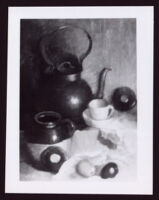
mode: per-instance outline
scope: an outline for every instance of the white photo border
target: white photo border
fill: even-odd
[[[154,23],[153,18],[154,10],[154,6],[139,6],[109,7],[103,6],[101,7],[9,7],[8,24],[8,57],[7,90],[7,115],[6,138],[6,157],[5,190],[6,193],[37,193],[52,194],[56,193],[65,194],[69,193],[72,194],[153,194],[153,69],[153,27]],[[78,19],[93,18],[136,18],[137,26],[137,77],[137,90],[138,110],[137,108],[138,124],[137,130],[138,138],[138,158],[137,162],[138,166],[137,171],[137,180],[133,182],[118,182],[114,183],[102,182],[90,182],[84,181],[78,182],[60,181],[47,181],[49,182],[41,181],[25,181],[27,182],[20,181],[19,146],[19,116],[20,76],[20,19],[59,19],[62,18],[74,18]]]

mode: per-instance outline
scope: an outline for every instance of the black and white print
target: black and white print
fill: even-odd
[[[8,37],[8,63],[7,86],[7,109],[6,144],[6,192],[15,193],[34,193],[109,194],[152,194],[152,169],[153,109],[153,9],[148,7],[26,7],[9,8]]]
[[[136,178],[137,126],[136,67],[136,19],[40,19],[21,19],[21,45],[20,86],[21,90],[20,97],[21,98],[20,105],[21,147],[20,180],[84,180],[103,180],[107,181],[126,180],[131,181]]]

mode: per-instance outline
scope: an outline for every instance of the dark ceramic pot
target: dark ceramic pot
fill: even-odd
[[[44,36],[41,40],[39,45],[42,57],[46,63],[44,74],[48,76],[47,80],[39,90],[37,93],[35,107],[36,112],[40,112],[43,110],[53,110],[60,113],[64,117],[72,119],[73,121],[77,121],[81,120],[81,114],[86,107],[93,96],[90,88],[86,81],[82,80],[80,76],[82,71],[82,65],[83,61],[87,56],[90,52],[92,47],[92,41],[91,37],[87,31],[81,28],[72,26],[61,26],[52,33]],[[82,41],[78,45],[74,44],[78,44],[79,36]]]
[[[37,93],[35,103],[35,108],[36,112],[40,112],[44,110],[53,110],[61,114],[64,118],[68,118],[74,121],[77,126],[81,120],[82,122],[82,112],[87,108],[88,104],[96,95],[93,95],[91,89],[85,80],[81,79],[82,65],[83,61],[90,52],[92,47],[92,41],[91,37],[87,31],[83,29],[75,27],[69,26],[63,26],[59,28],[53,33],[48,35],[41,39],[40,46],[41,54],[46,63],[47,63],[45,73],[49,74],[47,80],[39,90]],[[105,82],[106,75],[111,69],[105,67],[102,71],[101,76],[99,80],[99,88],[97,94],[97,98],[103,98],[103,94]],[[82,33],[81,40],[85,39],[86,46],[83,50],[79,42],[79,45],[75,45],[78,39],[77,35],[73,35],[74,31],[77,33],[80,32]],[[80,51],[80,54],[75,54]],[[73,50],[74,48],[78,51]],[[76,49],[75,46],[78,48]]]
[[[56,71],[56,73],[47,83],[44,87],[40,89],[38,95],[37,93],[37,98],[35,107],[37,112],[39,112],[43,110],[53,110],[61,114],[64,118],[69,118],[78,124],[79,121],[81,120],[83,111],[87,108],[89,102],[94,98],[103,98],[104,94],[104,89],[106,76],[107,72],[112,70],[108,68],[104,68],[101,72],[99,79],[99,85],[98,90],[96,95],[93,95],[91,89],[85,80],[81,79],[81,73],[75,73],[71,62],[62,62],[61,64]],[[71,70],[72,68],[72,72],[71,74]]]
[[[59,73],[49,81],[48,82],[39,92],[36,103],[35,108],[36,106],[36,111],[39,112],[43,110],[53,110],[61,114],[63,117],[72,119],[74,121],[78,121],[83,111],[87,106],[89,102],[93,97],[92,93],[90,88],[86,82],[80,78],[80,74],[67,74]]]
[[[75,130],[75,126],[73,122],[69,119],[62,119],[61,115],[59,113],[51,111],[44,111],[39,113],[38,113],[35,115],[31,125],[30,124],[30,128],[27,130],[26,131],[26,135],[25,133],[28,142],[39,144],[55,144],[60,142],[65,139],[70,138],[73,134]]]

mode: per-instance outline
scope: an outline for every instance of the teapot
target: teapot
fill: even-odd
[[[76,122],[81,121],[82,113],[86,108],[89,102],[94,98],[103,98],[104,94],[104,89],[106,76],[107,72],[111,70],[110,68],[104,68],[101,72],[99,80],[99,85],[98,90],[96,95],[93,95],[91,89],[85,80],[81,79],[81,73],[70,73],[72,66],[71,62],[66,61],[68,62],[65,62],[61,63],[55,76],[51,79],[48,82],[39,92],[38,99],[38,101],[36,101],[36,112],[40,112],[44,110],[51,110],[59,113],[64,117],[69,118]],[[67,73],[67,69],[69,69],[69,73]],[[67,66],[66,70],[63,69]]]
[[[105,80],[107,72],[111,70],[110,68],[104,68],[101,72],[99,80],[99,87],[97,95],[93,95],[90,87],[86,81],[81,78],[82,66],[82,62],[90,52],[92,47],[92,41],[91,37],[87,31],[81,28],[72,26],[62,26],[53,33],[46,36],[41,40],[40,45],[41,54],[47,65],[45,67],[44,73],[48,75],[47,77],[47,81],[39,90],[36,95],[35,102],[35,113],[40,112],[46,110],[57,112],[61,114],[65,119],[65,117],[71,119],[75,122],[79,122],[82,118],[82,113],[85,109],[90,101],[94,98],[103,98],[103,94],[104,90]],[[78,40],[78,46],[76,42],[76,41]],[[83,43],[84,47],[81,47]]]

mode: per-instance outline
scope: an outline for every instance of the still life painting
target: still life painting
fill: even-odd
[[[153,172],[153,69],[153,9],[149,7],[25,7],[18,8],[9,8],[8,56],[7,97],[6,165],[6,191],[14,193],[79,194],[152,194]]]
[[[105,181],[128,180],[132,180],[136,178],[137,117],[136,76],[136,19],[56,19],[43,20],[21,19],[21,41],[20,96],[21,156],[21,180],[43,180],[47,179],[52,180],[56,179],[81,180],[85,179],[92,180],[99,180],[108,179]]]

